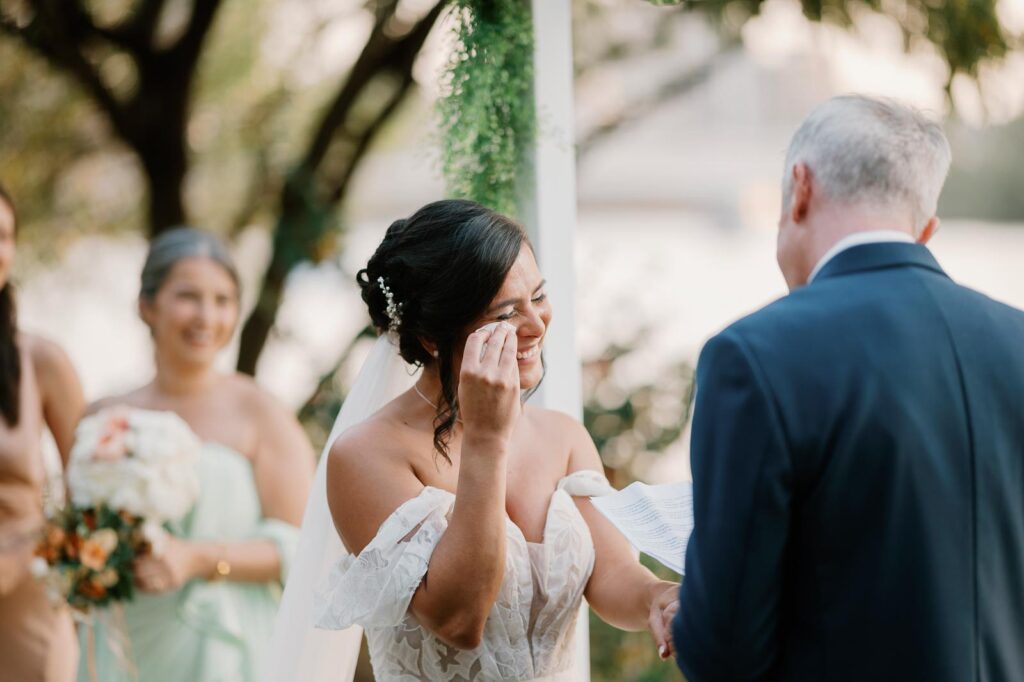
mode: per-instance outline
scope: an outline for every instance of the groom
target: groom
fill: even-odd
[[[940,127],[900,104],[849,95],[820,105],[798,129],[787,151],[777,257],[791,294],[727,328],[708,343],[700,358],[692,443],[695,519],[673,632],[679,665],[689,681],[734,680],[993,682],[1024,680],[1024,314],[952,282],[924,245],[937,230],[936,204],[951,158]]]

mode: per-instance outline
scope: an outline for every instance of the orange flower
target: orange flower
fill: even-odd
[[[94,539],[90,538],[82,542],[80,549],[80,561],[82,565],[94,571],[99,571],[103,569],[106,563],[109,553],[103,545]]]
[[[62,547],[67,537],[65,532],[61,527],[54,525],[49,525],[46,532],[46,543],[49,547],[56,548]]]
[[[100,585],[107,588],[112,587],[119,582],[120,577],[117,571],[113,568],[107,567],[93,579]]]
[[[39,544],[34,552],[35,556],[43,558],[48,564],[52,565],[56,563],[59,558],[59,550],[45,542]]]
[[[81,546],[81,537],[76,533],[72,533],[68,536],[65,550],[68,558],[72,560],[78,559]]]
[[[91,599],[100,599],[106,595],[107,590],[103,585],[98,583],[94,578],[88,578],[80,581],[77,587],[77,592],[84,597]]]
[[[130,428],[130,424],[127,411],[123,409],[114,409],[108,417],[93,453],[95,459],[102,461],[117,461],[129,454],[125,437]]]

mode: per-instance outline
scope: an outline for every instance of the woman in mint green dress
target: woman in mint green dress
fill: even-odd
[[[153,241],[142,274],[139,310],[153,337],[156,372],[151,382],[125,395],[99,401],[91,411],[119,404],[136,409],[172,412],[184,419],[203,443],[198,469],[201,490],[195,506],[175,526],[163,546],[136,563],[137,598],[123,606],[123,620],[114,610],[96,618],[92,628],[80,627],[79,681],[200,682],[247,682],[257,677],[272,625],[312,478],[314,455],[297,419],[246,376],[218,372],[214,366],[217,354],[230,342],[239,318],[238,276],[226,249],[215,236],[199,230],[183,228],[165,233]],[[126,637],[117,637],[108,627],[118,620]]]

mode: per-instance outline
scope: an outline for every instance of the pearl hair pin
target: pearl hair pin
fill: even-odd
[[[403,303],[396,303],[394,295],[383,276],[378,276],[377,281],[387,303],[385,312],[389,320],[388,332],[393,332],[397,331],[401,323],[401,312],[403,307]]]

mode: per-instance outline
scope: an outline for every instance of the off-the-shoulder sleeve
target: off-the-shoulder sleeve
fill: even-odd
[[[347,555],[336,564],[319,591],[314,616],[317,627],[327,629],[344,629],[354,624],[367,628],[391,627],[400,623],[405,616],[414,593],[426,573],[432,553],[448,525],[447,517],[454,503],[453,494],[427,486],[418,496],[404,503],[387,518],[374,538],[358,556]]]
[[[572,497],[596,497],[614,493],[615,490],[604,475],[596,471],[583,469],[576,471],[562,478],[557,485],[557,489],[563,490]]]
[[[282,585],[286,584],[289,570],[297,549],[300,532],[299,528],[282,520],[270,518],[263,518],[254,532],[254,537],[269,540],[275,545],[279,555],[280,565],[280,581]]]

